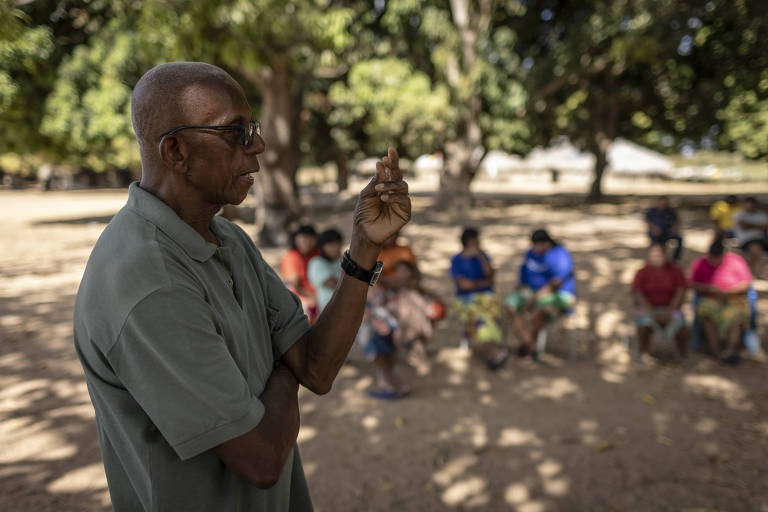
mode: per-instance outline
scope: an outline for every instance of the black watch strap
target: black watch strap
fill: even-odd
[[[342,259],[341,266],[345,273],[360,280],[369,284],[369,286],[375,286],[375,285],[379,279],[383,266],[383,262],[378,261],[372,270],[367,270],[361,267],[350,258],[349,251],[345,251]]]

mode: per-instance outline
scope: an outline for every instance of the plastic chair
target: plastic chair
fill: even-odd
[[[539,355],[544,353],[546,348],[550,332],[556,328],[560,328],[565,331],[564,324],[567,319],[573,315],[574,311],[571,309],[551,320],[545,323],[543,327],[539,331],[536,342],[536,348]],[[569,360],[575,360],[580,340],[577,332],[569,332]]]

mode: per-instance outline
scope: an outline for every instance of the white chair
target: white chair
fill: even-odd
[[[569,343],[569,359],[573,360],[577,357],[580,340],[578,332],[567,329],[564,324],[571,315],[567,313],[560,315],[556,318],[546,323],[540,330],[537,336],[536,345],[537,353],[540,355],[544,353],[547,345],[550,334],[557,329],[564,333],[568,331]]]

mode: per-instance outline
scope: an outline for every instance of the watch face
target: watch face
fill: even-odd
[[[370,286],[375,286],[379,279],[383,268],[383,262],[379,261],[376,265],[373,271],[373,275],[370,282]]]

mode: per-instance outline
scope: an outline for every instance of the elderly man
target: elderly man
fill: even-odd
[[[114,509],[118,511],[222,510],[263,511],[301,511],[313,509],[296,444],[299,422],[297,394],[299,384],[318,394],[328,392],[351,346],[363,314],[367,290],[375,283],[381,268],[376,259],[383,243],[410,219],[410,201],[394,148],[377,165],[377,174],[360,194],[355,213],[350,247],[342,263],[345,272],[330,302],[311,329],[297,297],[288,291],[241,228],[214,214],[224,205],[241,203],[259,170],[257,155],[266,149],[241,87],[223,70],[204,63],[180,62],[161,65],[147,72],[135,86],[132,101],[132,119],[142,158],[142,180],[131,185],[127,204],[108,225],[92,252],[78,293],[74,319],[75,347],[83,366],[95,411],[102,453]]]

